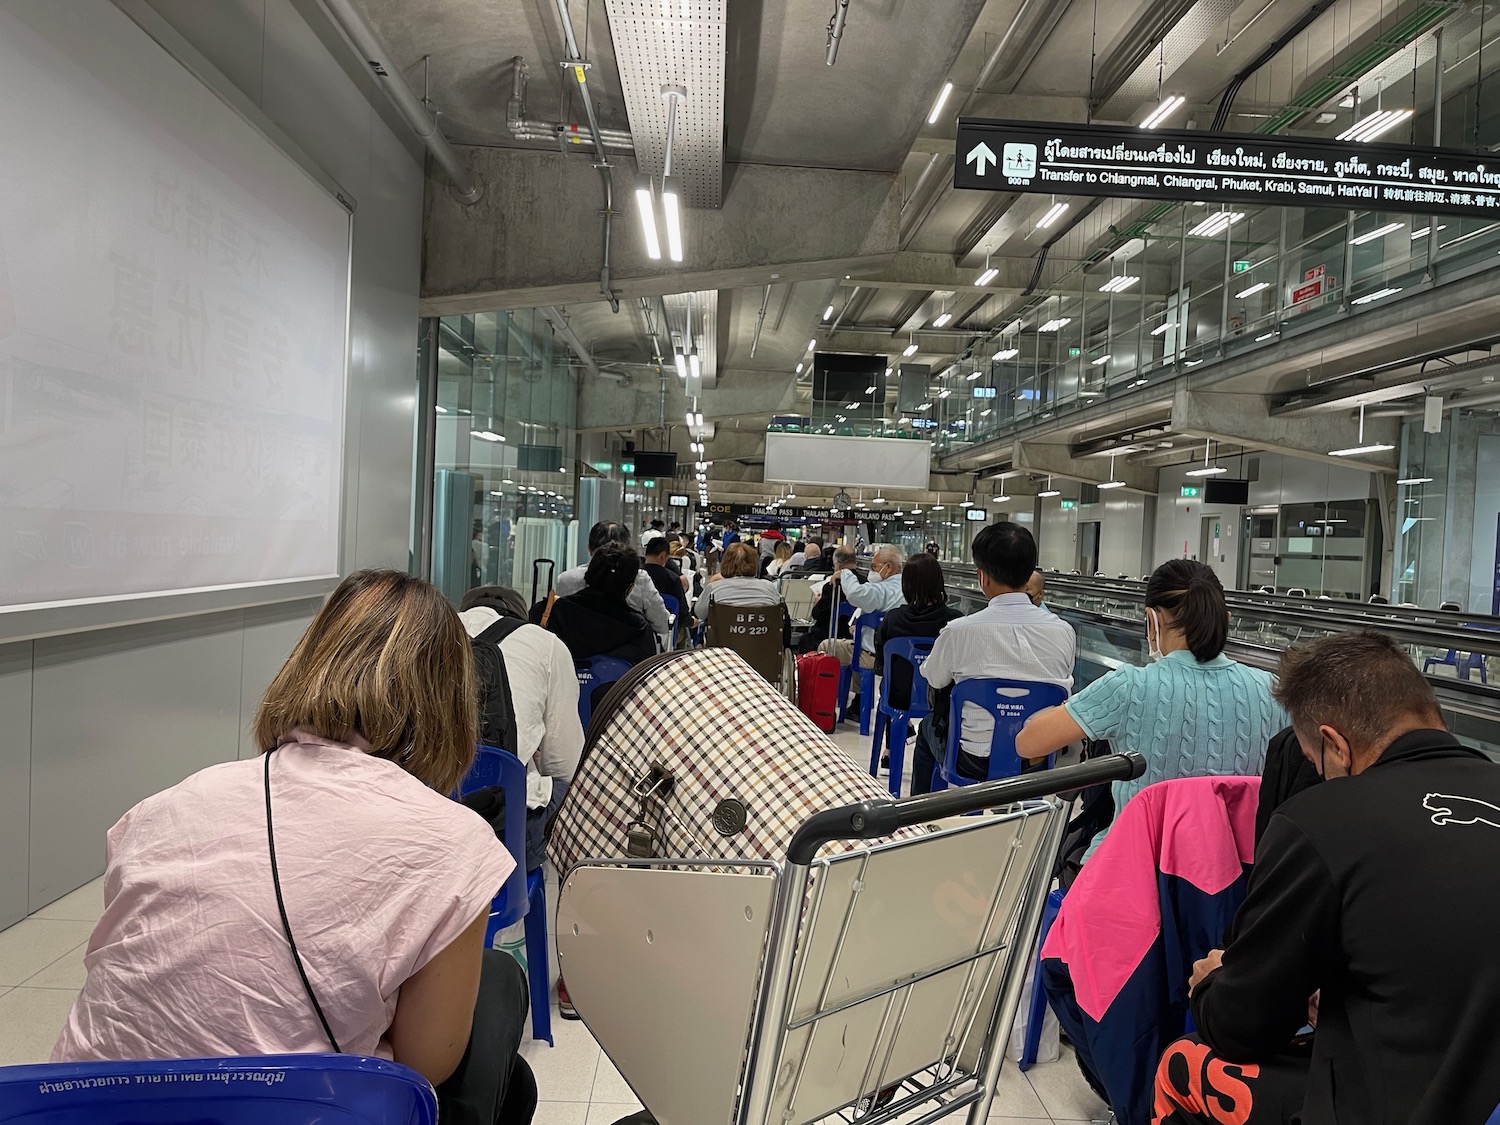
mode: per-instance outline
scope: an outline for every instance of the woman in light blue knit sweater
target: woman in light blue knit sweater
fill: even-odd
[[[1260,776],[1269,739],[1289,721],[1273,698],[1271,674],[1239,664],[1223,655],[1229,619],[1222,586],[1210,567],[1192,560],[1172,560],[1157,568],[1148,582],[1145,599],[1146,631],[1151,661],[1146,667],[1124,666],[1097,680],[1062,705],[1037,714],[1017,737],[1016,748],[1020,757],[1037,760],[1081,738],[1108,739],[1116,752],[1134,751],[1144,758],[1148,766],[1141,778],[1112,785],[1117,812],[1142,788],[1163,780],[1204,775]],[[1090,855],[1104,837],[1103,831],[1095,838]]]

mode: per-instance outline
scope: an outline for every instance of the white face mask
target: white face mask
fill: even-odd
[[[1159,615],[1153,609],[1146,609],[1146,634],[1148,645],[1148,656],[1153,662],[1162,659],[1164,654],[1160,648],[1160,630]]]
[[[885,576],[879,572],[872,569],[868,575],[868,582],[873,583],[878,583],[884,581]]]

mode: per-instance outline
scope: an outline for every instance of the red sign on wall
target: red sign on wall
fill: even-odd
[[[1292,303],[1297,304],[1321,295],[1323,288],[1323,281],[1320,279],[1292,290]]]

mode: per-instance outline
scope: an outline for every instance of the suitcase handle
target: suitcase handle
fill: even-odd
[[[1139,754],[1131,753],[1107,755],[1082,764],[1044,771],[897,800],[869,801],[815,813],[797,829],[788,847],[787,862],[803,866],[809,865],[822,845],[839,840],[868,840],[888,836],[901,829],[948,817],[975,813],[998,806],[1111,781],[1136,779],[1144,773],[1147,765]]]

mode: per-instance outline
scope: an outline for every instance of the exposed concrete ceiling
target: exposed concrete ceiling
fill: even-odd
[[[1307,10],[1313,0],[1110,0],[860,0],[851,6],[836,66],[823,64],[830,0],[734,0],[726,5],[723,205],[686,214],[687,261],[675,268],[645,260],[626,188],[617,188],[614,259],[619,315],[598,301],[599,196],[586,155],[512,137],[504,124],[515,55],[529,66],[528,117],[565,124],[583,119],[556,61],[564,53],[554,0],[359,0],[415,87],[422,89],[422,55],[430,55],[431,94],[450,138],[476,147],[466,156],[491,189],[477,207],[462,208],[433,179],[428,204],[424,310],[433,314],[560,303],[595,358],[647,388],[659,386],[642,298],[716,289],[717,384],[705,397],[726,396],[721,440],[752,441],[773,412],[806,403],[807,387],[790,378],[814,339],[820,348],[898,355],[911,339],[920,345],[913,359],[938,372],[1024,310],[1042,240],[1035,223],[1050,199],[952,189],[952,135],[957,115],[1073,120],[1140,120],[1161,88],[1188,98],[1173,124],[1206,127],[1229,80]],[[1431,105],[1432,56],[1420,37],[1403,54],[1393,45],[1405,29],[1446,21],[1449,90],[1473,82],[1479,20],[1471,5],[1430,0],[1339,0],[1240,90],[1227,128],[1253,132],[1293,100],[1334,114],[1321,125],[1306,111],[1292,128],[1332,137],[1353,119],[1338,100],[1356,87],[1362,103],[1398,97],[1421,115]],[[1321,346],[1313,357],[1293,338],[1225,370],[1225,392],[1289,395],[1315,381],[1390,358],[1406,348],[1463,344],[1480,309],[1475,299]],[[1050,249],[1036,292],[1112,248],[1152,208],[1136,200],[1106,200]],[[571,7],[604,128],[630,128],[604,0],[573,0]],[[682,416],[648,396],[609,424],[625,432]],[[617,184],[629,185],[635,161],[616,145]],[[955,87],[934,125],[925,119],[945,80]],[[987,262],[1000,273],[983,291],[972,284]],[[954,315],[944,332],[931,329],[939,310]],[[1390,375],[1392,387],[1411,384],[1410,371]],[[1137,293],[1165,294],[1147,278]],[[1449,143],[1473,124],[1458,120]]]

